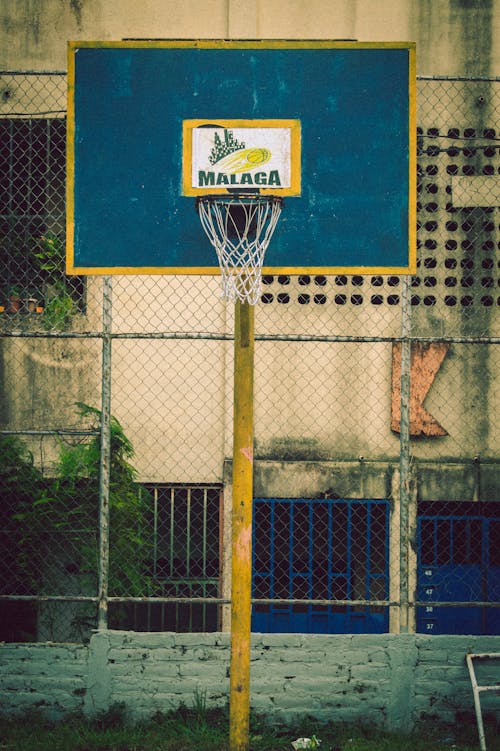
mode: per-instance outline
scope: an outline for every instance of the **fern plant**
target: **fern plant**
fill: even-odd
[[[54,479],[31,485],[31,493],[20,500],[10,521],[17,526],[19,543],[18,566],[24,573],[26,587],[38,594],[60,594],[64,573],[76,575],[81,591],[74,594],[96,594],[99,566],[99,518],[100,436],[96,435],[90,441],[69,445],[60,440],[59,458]],[[129,460],[135,455],[133,447],[116,418],[111,418],[109,509],[109,591],[115,595],[141,596],[147,591],[148,583],[146,575],[148,559],[151,552],[150,535],[146,521],[147,510],[146,495],[136,479],[136,472]],[[77,403],[78,413],[96,428],[100,425],[101,411],[82,403]]]
[[[21,510],[28,508],[45,491],[42,475],[34,465],[33,456],[19,436],[0,436],[0,491],[2,499],[0,506],[0,529],[2,533],[2,554],[0,562],[0,592],[7,594],[27,594],[34,582],[26,574],[30,566],[30,557],[24,545],[26,530]]]

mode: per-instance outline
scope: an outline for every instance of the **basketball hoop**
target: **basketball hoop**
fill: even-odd
[[[254,306],[260,298],[263,262],[265,253],[279,218],[284,200],[276,195],[242,194],[230,195],[205,195],[197,198],[197,206],[202,226],[209,239],[216,251],[222,276],[223,297],[234,302],[239,300]]]

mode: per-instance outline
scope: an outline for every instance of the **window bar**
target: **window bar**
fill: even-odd
[[[347,528],[346,532],[347,544],[346,578],[347,587],[346,590],[346,599],[349,600],[353,599],[352,584],[352,547],[353,539],[352,532],[353,528],[352,521],[352,503],[346,503],[347,511]],[[352,613],[352,606],[347,606],[346,610],[349,618],[349,624],[351,623]]]
[[[313,590],[314,583],[313,580],[313,549],[314,533],[315,531],[313,527],[313,504],[309,502],[308,515],[309,522],[308,539],[308,569],[309,567],[308,576],[308,597],[313,598],[315,594]],[[309,605],[307,609],[308,613],[308,621],[310,627],[312,624],[312,616],[313,606]]]
[[[175,606],[175,630],[179,630],[180,618],[180,612],[179,614],[180,608],[180,603],[176,601]],[[179,594],[179,586],[180,586],[178,582],[175,582],[174,585],[175,590],[175,594],[178,598]]]
[[[156,486],[153,490],[153,575],[156,580],[158,573],[158,565],[157,561],[158,555],[158,489]]]
[[[275,504],[270,501],[270,529],[269,544],[270,548],[269,563],[269,579],[269,594],[270,598],[275,598]],[[267,614],[273,613],[275,605],[272,604],[268,605]]]
[[[288,579],[288,593],[290,598],[294,599],[293,580],[293,535],[294,513],[294,507],[293,503],[289,503],[288,506]],[[289,604],[287,608],[289,615],[293,606]]]
[[[207,564],[207,516],[208,494],[208,489],[203,487],[203,527],[202,531],[203,537],[202,544],[203,548],[202,551],[202,577],[206,580],[207,572],[206,568]],[[202,630],[206,631],[207,611],[207,604],[201,604],[202,622]],[[202,587],[203,597],[207,596],[207,582],[203,580]]]
[[[208,492],[207,488],[203,488],[203,527],[202,532],[203,536],[202,543],[202,576],[206,579],[207,571],[206,573],[207,553],[207,512]]]
[[[224,499],[223,490],[221,487],[218,493],[218,527],[219,531],[218,536],[218,575],[217,596],[220,596],[222,592],[222,564],[224,553],[224,546],[225,542],[224,533]],[[219,624],[221,627],[222,621],[222,607],[219,610]]]
[[[328,599],[332,599],[333,595],[333,543],[334,545],[333,536],[333,503],[328,502],[327,507],[328,511],[327,554],[327,567],[328,571],[327,578],[327,595]],[[329,629],[333,627],[333,619],[334,617],[332,607],[329,605],[327,612],[327,621]]]
[[[8,185],[7,214],[6,218],[12,221],[13,209],[14,179],[13,181],[14,171],[14,143],[13,120],[9,120],[8,125],[9,138],[8,167],[9,176]],[[9,285],[16,280],[12,280],[13,270],[12,260],[10,258],[7,265],[8,272],[7,281]],[[7,223],[9,240],[10,242],[12,238],[12,227],[9,222]]]
[[[188,487],[187,491],[186,504],[186,558],[185,562],[186,568],[186,576],[189,578],[191,574],[190,559],[190,544],[191,522],[191,502],[192,494],[191,496],[192,489]]]
[[[390,509],[387,500],[385,503],[385,520],[384,559],[385,563],[384,570],[385,574],[384,589],[384,599],[390,599],[390,593],[389,579],[390,575]],[[389,620],[390,616],[387,610],[388,627],[389,625]]]
[[[165,630],[165,612],[166,604],[164,603],[160,603],[157,607],[159,608],[160,622],[160,630],[163,631]]]
[[[155,525],[156,519],[155,509],[153,511],[154,516],[153,520],[153,576],[156,580],[157,562],[157,555]],[[151,612],[152,606],[150,602],[147,602],[146,607],[146,616],[147,630],[151,632]],[[140,605],[135,605],[134,616],[136,624],[141,622],[141,610]],[[139,496],[141,503],[141,507],[143,506],[144,492],[143,486],[139,486]]]
[[[26,202],[26,212],[33,221],[33,205],[32,201],[33,187],[32,173],[33,169],[33,121],[29,118],[26,122],[28,131],[27,134],[27,161],[25,191],[24,199]],[[27,250],[26,245],[28,237],[27,236],[26,227],[25,229],[24,246],[22,255],[24,268],[24,272],[26,268],[26,262]]]
[[[432,522],[432,560],[431,565],[436,565],[437,561],[438,541],[438,520],[434,519]]]
[[[448,528],[448,561],[450,564],[454,564],[454,542],[455,520],[451,519]]]
[[[170,499],[169,540],[169,562],[168,575],[170,578],[174,576],[174,537],[175,505],[175,489],[172,487],[170,490]]]
[[[11,118],[9,121],[9,155],[8,168],[9,172],[8,189],[8,214],[12,216],[13,210],[13,190],[14,182],[13,178],[14,170],[14,134],[13,130],[14,126],[14,122]]]
[[[198,606],[201,608],[201,625],[202,631],[206,631],[206,603],[202,603]],[[207,586],[205,581],[201,582],[202,590],[202,596],[205,597],[207,596]]]
[[[288,593],[290,598],[294,599],[295,595],[294,580],[294,542],[295,520],[295,507],[294,503],[288,502],[288,530],[289,536],[288,540],[289,550],[289,557],[288,561],[289,567],[289,586]],[[293,605],[288,604],[287,608],[290,616],[293,609]]]
[[[176,504],[175,489],[173,486],[170,490],[170,506],[169,529],[169,554],[168,577],[171,579],[174,575],[174,543],[175,539],[174,535],[175,527],[175,508]],[[175,610],[174,629],[177,630],[179,622],[179,603],[175,602]],[[166,604],[162,610],[162,627],[164,624],[164,619],[166,616],[167,607]],[[175,597],[179,594],[178,584],[174,582]],[[169,584],[169,591],[171,591],[171,584]]]
[[[469,563],[473,561],[473,550],[472,527],[472,519],[471,522],[466,525],[466,559]]]
[[[491,599],[491,595],[489,595],[488,581],[489,559],[489,529],[491,521],[483,519],[481,525],[481,549],[480,553],[481,569],[481,589],[480,598],[485,601]],[[488,611],[483,607],[481,615],[482,629],[485,634],[487,632]],[[470,529],[472,522],[468,526]],[[472,562],[472,557],[468,559]]]
[[[372,517],[373,503],[369,502],[366,507],[366,552],[365,575],[365,599],[370,601],[371,595],[372,567],[372,552],[371,548],[372,526]],[[365,606],[365,616],[367,616],[370,610],[370,606]]]

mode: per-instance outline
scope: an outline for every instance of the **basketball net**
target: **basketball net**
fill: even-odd
[[[254,305],[258,302],[261,292],[263,262],[265,253],[279,218],[283,202],[280,197],[271,195],[243,194],[233,195],[211,195],[198,197],[197,204],[201,224],[210,241],[216,250],[222,277],[223,297],[234,302],[238,300]]]

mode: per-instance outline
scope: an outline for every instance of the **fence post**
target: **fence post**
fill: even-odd
[[[103,322],[102,355],[101,410],[101,441],[100,464],[99,499],[99,570],[98,613],[98,630],[105,630],[108,626],[108,597],[109,575],[109,502],[110,480],[110,453],[111,387],[111,362],[112,294],[112,278],[106,275],[103,279],[103,291],[102,310]]]
[[[399,629],[401,633],[408,633],[409,626],[409,505],[411,501],[410,486],[410,377],[411,355],[411,319],[410,296],[410,279],[405,274],[402,278],[402,307],[401,380],[400,445],[399,488],[400,538],[400,591],[399,595],[400,605]]]

